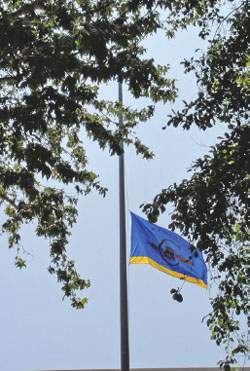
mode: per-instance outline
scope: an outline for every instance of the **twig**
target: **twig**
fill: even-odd
[[[14,200],[10,199],[9,197],[2,194],[0,194],[0,196],[3,200],[8,202],[17,210],[18,210],[18,206],[15,204]]]
[[[221,26],[225,21],[226,20],[235,12],[241,8],[244,4],[244,0],[241,4],[242,5],[240,5],[232,10],[232,11],[227,14],[219,24],[216,30],[212,41],[214,41]]]

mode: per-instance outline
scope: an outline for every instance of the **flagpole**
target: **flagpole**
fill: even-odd
[[[119,157],[119,196],[120,230],[120,328],[121,350],[121,371],[129,371],[129,345],[128,322],[128,306],[127,283],[127,264],[126,241],[126,219],[125,196],[125,177],[124,150],[123,141],[120,144],[122,148],[123,152]],[[118,92],[119,102],[123,103],[122,81],[119,79],[118,86]],[[123,124],[123,117],[120,113],[119,120],[119,125],[122,126]]]

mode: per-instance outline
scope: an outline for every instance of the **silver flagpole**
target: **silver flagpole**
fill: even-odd
[[[129,371],[129,345],[128,322],[128,312],[127,277],[127,264],[126,241],[126,219],[125,196],[125,182],[124,159],[124,152],[119,157],[119,196],[120,218],[120,325],[121,347],[121,371]],[[119,79],[118,86],[118,90],[119,102],[123,103],[122,85],[122,81]],[[123,122],[123,117],[121,113],[119,119],[119,124],[122,128]],[[123,142],[121,146],[124,151]]]

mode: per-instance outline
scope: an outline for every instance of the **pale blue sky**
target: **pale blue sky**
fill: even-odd
[[[5,237],[1,235],[0,264],[0,296],[1,300],[0,323],[0,371],[29,371],[45,369],[94,368],[118,368],[120,360],[119,329],[119,247],[118,202],[118,159],[98,149],[95,143],[86,143],[90,164],[100,175],[103,182],[110,190],[107,196],[104,200],[95,193],[82,198],[79,204],[79,219],[77,225],[73,228],[69,254],[75,260],[82,276],[91,280],[93,286],[85,292],[89,299],[89,303],[84,311],[74,311],[67,301],[62,302],[60,288],[54,278],[47,273],[48,259],[48,245],[46,241],[36,238],[31,227],[26,227],[23,234],[23,247],[33,255],[28,258],[28,268],[20,273],[14,266],[14,251],[8,251]],[[131,360],[131,367],[176,367],[215,366],[223,354],[215,344],[209,340],[209,332],[200,319],[209,312],[209,291],[188,283],[184,287],[184,302],[180,304],[172,300],[169,294],[170,289],[180,282],[148,266],[130,266],[128,271],[129,287],[130,340]],[[138,132],[141,138],[154,150],[156,157],[154,161],[146,161],[136,157],[134,149],[127,149],[126,157],[127,208],[141,215],[139,206],[142,202],[151,200],[162,188],[189,175],[186,172],[192,161],[209,149],[205,146],[213,143],[216,137],[224,132],[224,128],[217,127],[204,133],[194,128],[187,133],[180,129],[169,128],[165,131],[161,130],[171,105],[159,106],[155,117],[148,123],[142,125]],[[159,35],[146,42],[149,52],[160,63],[170,63],[172,67],[171,76],[177,77],[181,95],[174,107],[181,107],[181,98],[190,99],[195,96],[195,83],[192,76],[183,77],[182,68],[178,62],[185,56],[191,56],[194,50],[201,45],[194,30],[179,34],[175,40],[168,41]],[[116,99],[117,90],[115,84],[102,87],[102,94],[111,99]],[[124,103],[133,106],[139,105],[125,91]],[[169,221],[169,216],[166,212],[160,219],[159,225],[166,226]]]

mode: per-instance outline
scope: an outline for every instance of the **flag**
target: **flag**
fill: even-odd
[[[177,234],[167,229],[151,223],[135,214],[131,212],[132,222],[131,247],[131,253],[129,262],[133,264],[149,264],[157,269],[170,275],[198,285],[207,289],[207,268],[200,250],[196,249],[193,245]]]

